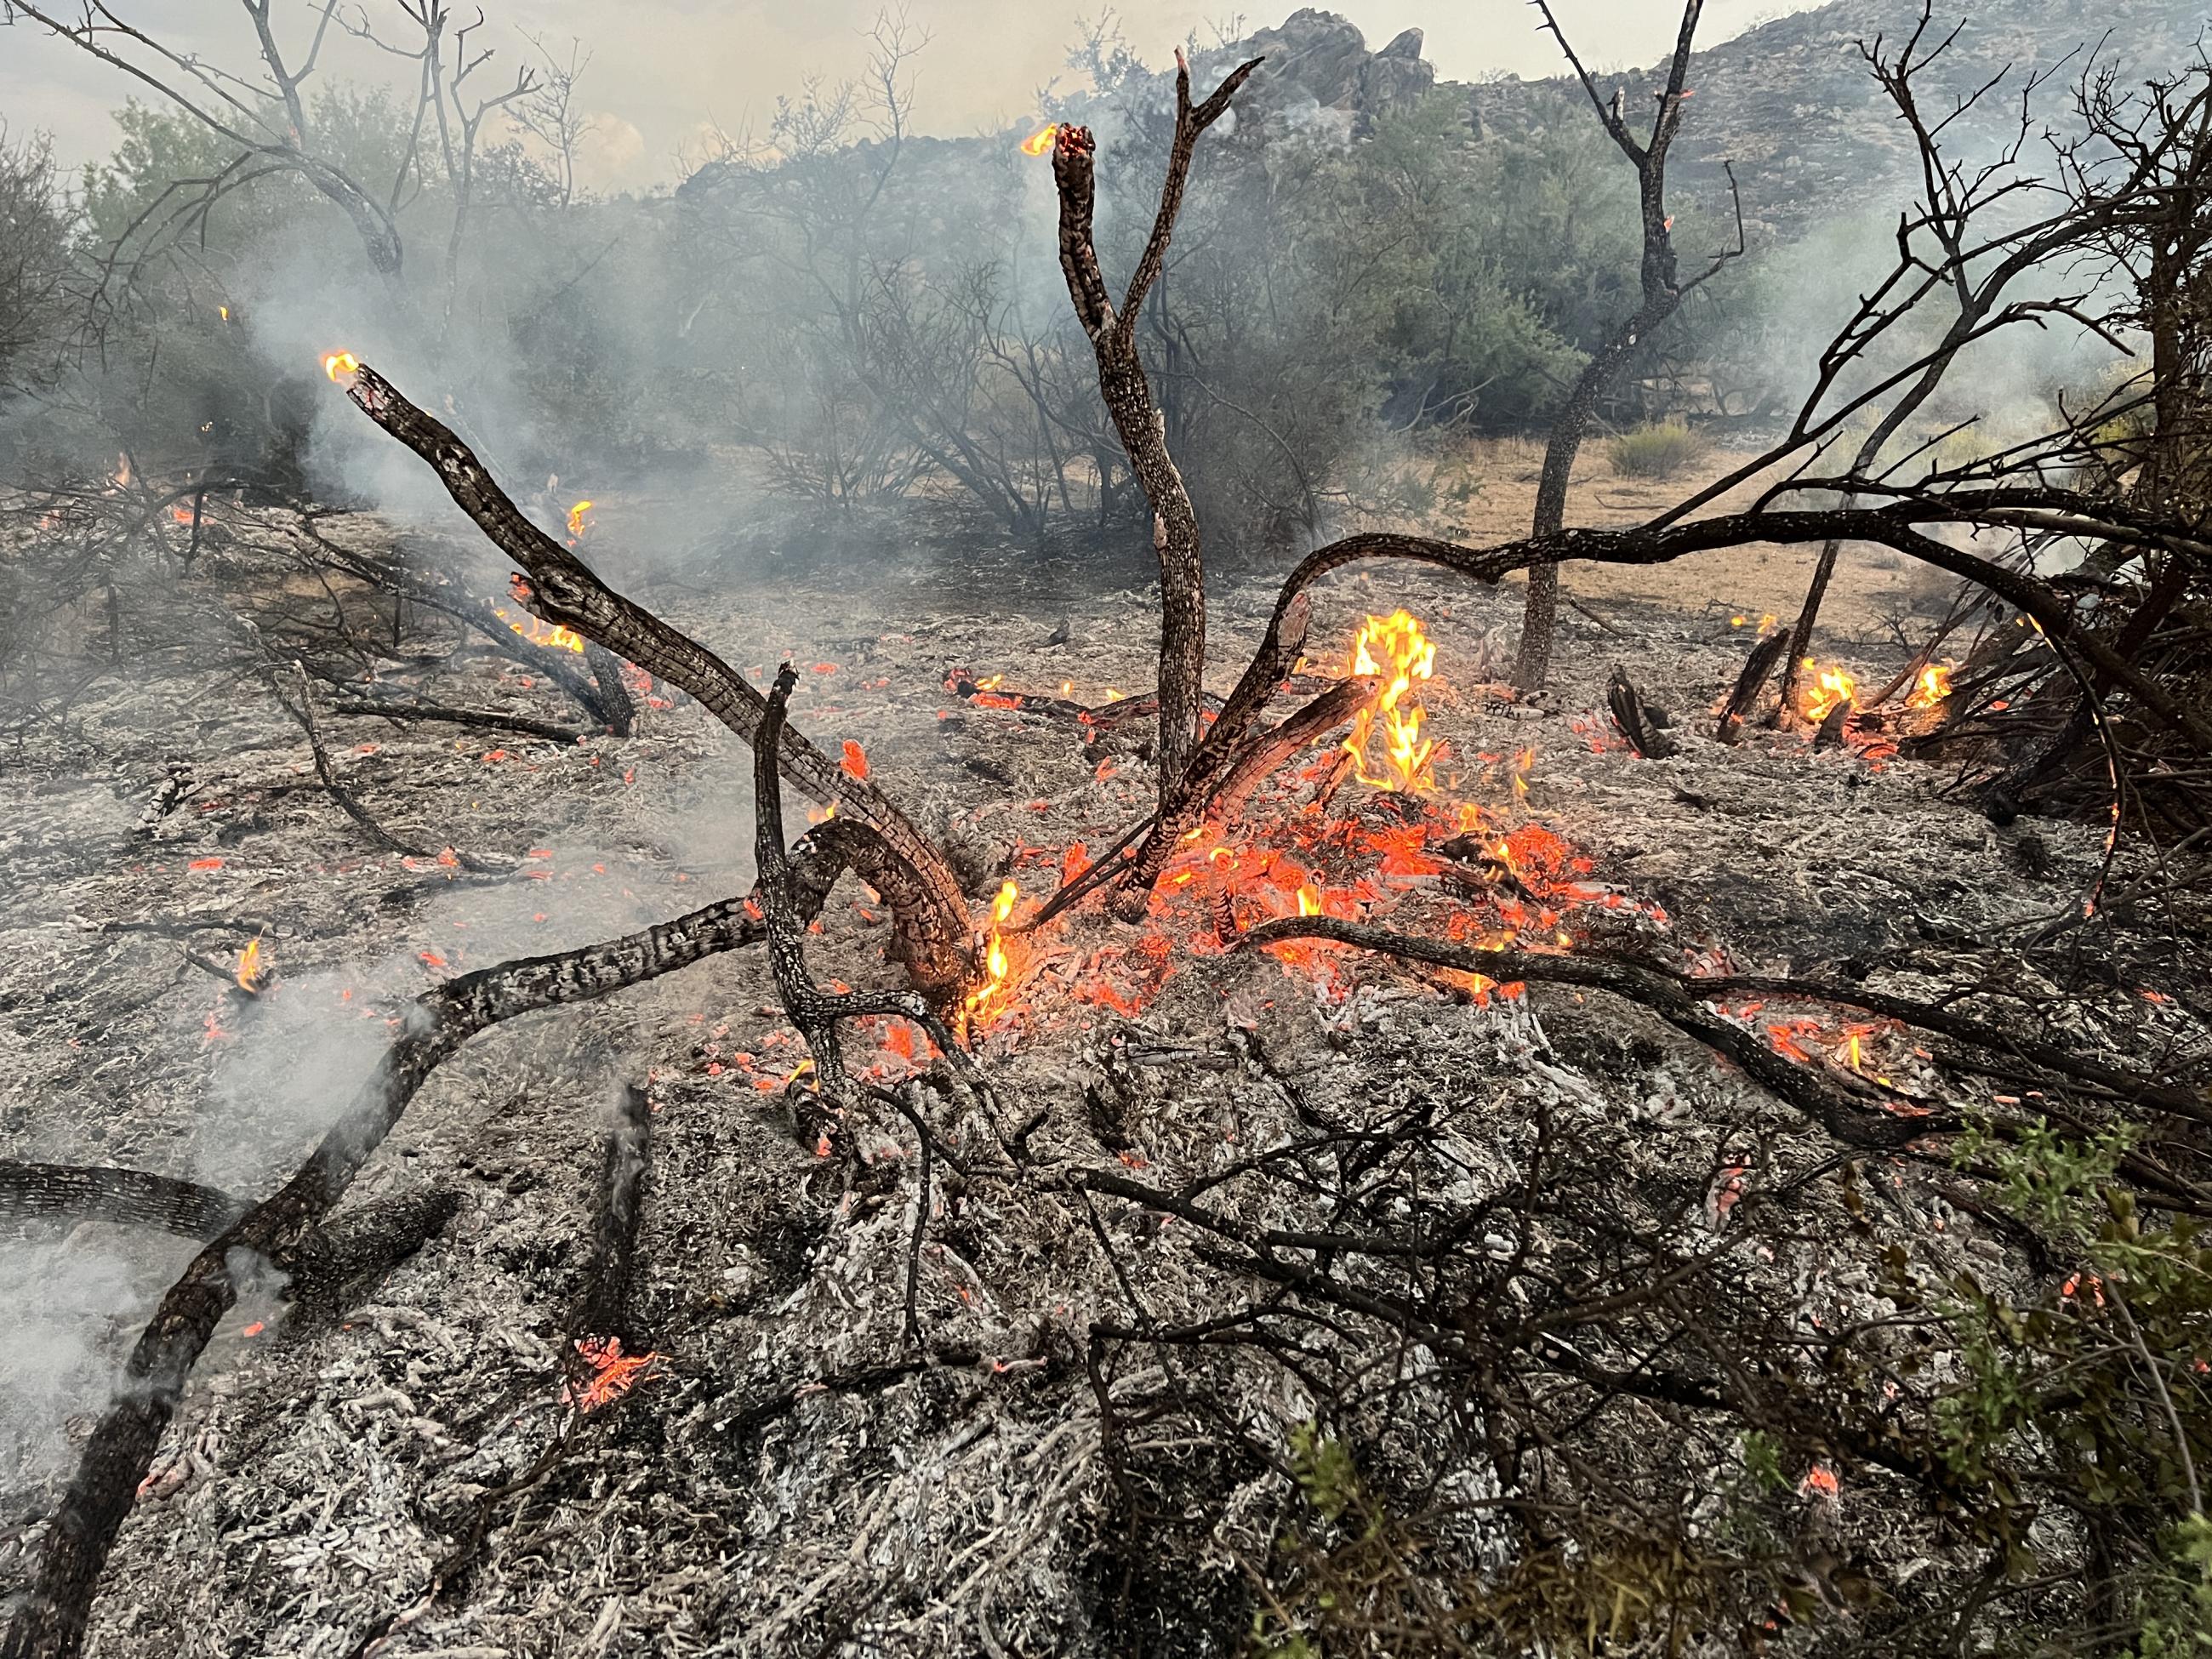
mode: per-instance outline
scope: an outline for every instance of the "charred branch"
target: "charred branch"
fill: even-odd
[[[194,1182],[120,1167],[45,1164],[0,1159],[0,1222],[12,1236],[24,1237],[85,1221],[155,1228],[187,1239],[210,1240],[236,1223],[252,1206],[228,1194]]]
[[[606,586],[565,547],[528,520],[460,437],[409,401],[372,368],[358,365],[347,372],[347,396],[375,422],[419,455],[485,535],[526,574],[515,579],[515,596],[533,615],[576,631],[686,691],[749,746],[756,744],[767,709],[766,698],[732,667],[690,637]],[[817,802],[832,803],[873,826],[922,877],[945,931],[965,930],[966,914],[957,880],[941,855],[873,785],[845,771],[797,732],[784,730],[775,758],[781,773]]]

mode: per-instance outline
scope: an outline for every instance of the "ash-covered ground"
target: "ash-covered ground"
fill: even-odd
[[[1648,1015],[1591,992],[1480,986],[1329,948],[1225,949],[1213,919],[1296,913],[1300,897],[1413,933],[1624,949],[1771,972],[1835,972],[1911,995],[1973,977],[2032,995],[2020,941],[2077,908],[2104,859],[2101,827],[2027,821],[2002,830],[1942,793],[1948,773],[1765,729],[1723,747],[1709,717],[1744,658],[1729,564],[1711,561],[1704,609],[1591,599],[1613,631],[1569,613],[1553,692],[1536,708],[1495,695],[1521,594],[1382,565],[1317,591],[1309,658],[1336,668],[1364,617],[1407,608],[1429,625],[1437,795],[1409,811],[1352,779],[1321,800],[1326,750],[1292,763],[1225,839],[1194,848],[1144,928],[1115,925],[1095,902],[1011,946],[1012,975],[977,1020],[973,1048],[1030,1166],[1007,1168],[975,1109],[940,1097],[936,1125],[969,1167],[936,1171],[915,1277],[919,1344],[903,1328],[917,1178],[915,1138],[896,1116],[851,1127],[858,1158],[827,1158],[792,1081],[805,1057],[759,952],[738,951],[582,1009],[530,1016],[484,1035],[435,1073],[346,1201],[443,1187],[463,1195],[457,1218],[327,1328],[295,1332],[273,1282],[227,1322],[107,1571],[89,1650],[97,1655],[1129,1654],[1234,1652],[1250,1621],[1249,1587],[1297,1496],[1275,1449],[1316,1409],[1291,1370],[1135,1344],[1092,1363],[1091,1326],[1200,1322],[1236,1299],[1201,1239],[1178,1218],[1074,1192],[1051,1172],[1095,1166],[1165,1189],[1215,1174],[1206,1202],[1255,1226],[1300,1224],[1299,1194],[1231,1173],[1285,1139],[1427,1109],[1451,1154],[1435,1178],[1477,1196],[1514,1178],[1540,1115],[1571,1119],[1629,1212],[1677,1214],[1705,1245],[1730,1224],[1713,1171],[1826,1155],[1795,1115]],[[565,744],[465,727],[325,716],[343,783],[395,833],[513,868],[486,872],[378,850],[318,785],[304,736],[258,686],[184,665],[152,687],[106,681],[23,736],[9,762],[0,1156],[155,1169],[258,1198],[298,1164],[374,1060],[405,1000],[441,976],[615,935],[750,884],[750,757],[732,738],[664,690],[633,737]],[[692,575],[617,580],[761,681],[787,657],[800,671],[793,722],[823,747],[861,744],[874,781],[959,854],[978,905],[1011,878],[1027,911],[1142,815],[1153,781],[1135,738],[1089,751],[1067,719],[970,705],[945,689],[951,667],[1091,704],[1150,685],[1157,612],[1141,585],[1108,592],[1084,563],[1020,580],[1012,555],[995,574],[888,562],[878,578],[763,560],[732,595]],[[191,1245],[88,1224],[1,1249],[15,1318],[0,1358],[0,1588],[12,1589],[131,1340]],[[559,1372],[615,1092],[627,1080],[648,1091],[653,1137],[634,1314],[659,1359],[618,1406],[579,1418]],[[2151,938],[2072,1036],[2084,1048],[2147,1057],[2203,1043],[2180,960]],[[1473,1502],[1486,1482],[1419,1399],[1419,1352],[1376,1352],[1361,1395],[1418,1465]],[[1813,1321],[1864,1314],[1875,1287],[1821,1227],[1837,1200],[1808,1186],[1797,1249],[1761,1266]],[[452,702],[568,718],[526,665],[438,636],[405,680]],[[1924,1167],[1898,1166],[1873,1225],[1925,1251],[1992,1267],[2002,1253]],[[808,945],[823,981],[891,985],[882,917],[848,878]],[[1255,574],[1215,582],[1212,685],[1225,691],[1266,620],[1275,583]],[[1613,667],[1675,714],[1676,759],[1638,759],[1602,712]],[[1430,868],[1425,849],[1468,827],[1516,850],[1499,884],[1473,894]],[[1893,1565],[1929,1545],[1846,1492],[1820,1522]],[[1771,1007],[1742,1015],[1827,1068],[1848,1063],[1836,1016]],[[854,1066],[892,1082],[927,1065],[916,1032],[880,1021],[852,1034]],[[1860,1057],[1906,1091],[1949,1087],[1882,1031]],[[1838,647],[1872,678],[1904,659],[1863,612]],[[1101,1399],[1150,1476],[1139,1502],[1110,1467]],[[1201,1381],[1243,1437],[1234,1444],[1176,1408]],[[276,978],[254,998],[222,977],[257,938]],[[482,1545],[434,1600],[433,1569],[476,1532]]]

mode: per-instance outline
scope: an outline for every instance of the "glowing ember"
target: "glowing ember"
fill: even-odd
[[[568,532],[571,538],[580,538],[590,526],[592,521],[586,515],[594,504],[590,499],[576,501],[569,509],[567,515]]]
[[[324,369],[328,378],[334,383],[339,383],[356,374],[360,367],[358,361],[351,352],[341,351],[326,355],[322,361]]]
[[[1951,696],[1951,666],[1948,665],[1929,665],[1922,670],[1907,704],[1910,708],[1928,708],[1936,707]]]
[[[1856,702],[1856,684],[1855,676],[1838,665],[1821,669],[1812,658],[1806,658],[1802,665],[1806,677],[1803,712],[1807,720],[1817,722],[1824,720],[1838,704]]]
[[[604,1338],[579,1338],[574,1345],[578,1354],[592,1369],[592,1375],[580,1389],[573,1386],[564,1392],[568,1402],[588,1414],[623,1397],[661,1361],[659,1354],[625,1355],[619,1337]]]
[[[518,620],[504,610],[495,607],[494,615],[507,623],[510,630],[540,647],[560,649],[580,654],[585,651],[585,641],[581,636],[566,627],[547,623],[536,617],[526,614]]]
[[[840,769],[844,774],[856,780],[866,780],[869,775],[868,764],[861,744],[848,738],[842,742]]]
[[[263,955],[260,939],[257,936],[246,945],[240,952],[235,971],[235,981],[240,988],[250,994],[258,994],[264,987],[270,965]]]
[[[1387,791],[1413,794],[1434,792],[1431,767],[1435,743],[1420,736],[1425,711],[1413,692],[1414,683],[1432,678],[1436,649],[1420,623],[1401,609],[1388,618],[1368,617],[1354,643],[1349,672],[1357,677],[1389,677],[1378,703],[1361,712],[1344,747],[1362,781]],[[1370,757],[1370,748],[1379,720],[1385,751],[1380,766]]]
[[[993,997],[1003,989],[1010,975],[1010,962],[1001,932],[1002,926],[1011,914],[1019,896],[1018,884],[1010,878],[1005,882],[993,902],[991,930],[986,951],[987,981],[967,997],[965,1005],[970,1015],[981,1013]]]
[[[1049,150],[1060,129],[1058,124],[1048,124],[1023,142],[1019,147],[1023,154],[1031,156],[1041,156]]]

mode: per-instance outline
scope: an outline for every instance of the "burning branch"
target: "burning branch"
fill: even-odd
[[[1262,60],[1252,59],[1234,70],[1206,100],[1194,106],[1187,59],[1177,51],[1176,124],[1155,223],[1118,312],[1109,298],[1092,239],[1095,202],[1094,141],[1089,128],[1061,125],[1053,138],[1053,166],[1060,200],[1060,257],[1074,309],[1095,349],[1102,397],[1154,514],[1153,540],[1162,578],[1162,635],[1158,689],[1160,701],[1157,756],[1162,813],[1170,811],[1199,736],[1200,701],[1206,662],[1206,611],[1199,526],[1186,488],[1166,446],[1164,418],[1154,402],[1134,339],[1138,311],[1161,270],[1186,188],[1197,138],[1227,111],[1231,100]]]
[[[453,498],[486,536],[527,574],[514,580],[515,598],[534,616],[568,627],[685,690],[747,744],[757,747],[768,707],[760,692],[720,658],[646,609],[611,590],[562,544],[530,522],[461,439],[406,398],[377,372],[343,354],[334,354],[331,374],[359,409],[432,466]],[[941,854],[873,785],[845,771],[810,742],[780,722],[775,758],[779,769],[808,796],[867,823],[917,872],[928,902],[940,912],[933,926],[942,935],[964,934],[967,915],[957,878]]]
[[[755,756],[757,888],[772,968],[786,1012],[807,1043],[821,1092],[840,1109],[856,1103],[860,1093],[844,1067],[837,1027],[841,1019],[897,1014],[923,1027],[954,1066],[981,1092],[981,1081],[953,1033],[927,1000],[916,994],[884,991],[829,994],[819,989],[805,962],[799,883],[785,845],[780,781],[775,758],[785,726],[788,698],[796,684],[796,672],[787,661],[781,668],[765,703]]]

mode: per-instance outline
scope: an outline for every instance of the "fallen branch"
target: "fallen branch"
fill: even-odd
[[[191,1371],[239,1293],[232,1266],[260,1258],[285,1269],[399,1119],[426,1079],[477,1033],[521,1014],[596,999],[675,970],[761,936],[743,901],[732,898],[634,933],[558,954],[514,961],[448,981],[417,997],[395,1039],[343,1116],[292,1179],[207,1243],[164,1296],[133,1350],[114,1395],[86,1443],[78,1468],[45,1536],[27,1592],[9,1612],[0,1659],[76,1659],[103,1565],[179,1403]]]
[[[227,1193],[194,1182],[120,1167],[49,1164],[0,1159],[0,1223],[12,1237],[30,1237],[33,1222],[70,1223],[90,1221],[156,1228],[181,1237],[204,1240],[218,1237],[246,1214],[252,1206]]]

